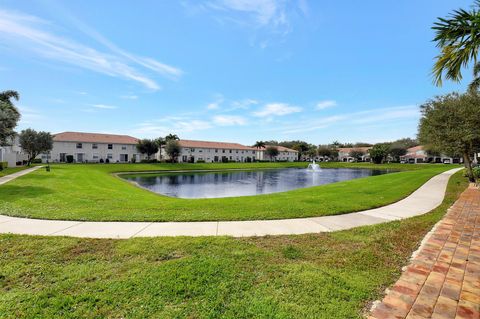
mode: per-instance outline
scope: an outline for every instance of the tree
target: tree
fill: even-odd
[[[177,162],[177,159],[180,154],[181,150],[181,147],[178,141],[173,139],[171,139],[166,143],[165,150],[168,155],[171,159],[172,162]]]
[[[252,146],[258,149],[262,149],[261,148],[265,147],[266,143],[265,145],[265,142],[262,141],[258,141]]]
[[[310,148],[309,144],[305,142],[301,141],[298,141],[296,144],[291,147],[293,149],[298,151],[298,160],[300,160],[303,154],[307,152]],[[287,147],[289,146],[281,145]]]
[[[154,141],[157,145],[160,151],[159,153],[160,161],[162,158],[162,148],[165,144],[166,146],[166,139],[164,137],[160,137],[154,140]]]
[[[145,139],[141,139],[143,140],[139,140],[136,147],[137,147],[138,152],[142,153],[147,155],[147,159],[149,160],[151,155],[157,153],[159,148],[157,143],[155,140]]]
[[[266,155],[268,155],[271,159],[275,160],[276,156],[278,156],[279,152],[277,147],[273,146],[268,146],[265,151]]]
[[[11,100],[12,99],[19,100],[19,95],[17,91],[9,90],[0,92],[0,146],[8,145],[10,141],[15,135],[14,129],[16,126],[20,118],[20,114],[18,110],[14,105]]]
[[[380,144],[376,144],[370,149],[369,154],[372,161],[376,164],[380,164],[384,161],[385,161],[389,153],[389,144],[385,143],[378,143]]]
[[[400,157],[405,155],[407,153],[407,149],[405,147],[401,146],[393,145],[393,143],[390,147],[388,152],[395,162],[399,162],[400,161]]]
[[[363,150],[357,149],[353,149],[350,153],[349,151],[349,156],[353,158],[358,161],[359,159],[360,161],[365,154],[366,154]]]
[[[164,138],[166,142],[173,140],[179,140],[179,139],[178,135],[174,134],[169,134]]]
[[[320,148],[319,146],[317,152],[319,156],[325,157],[329,158],[332,157],[333,150],[330,148],[325,146],[321,146]]]
[[[317,149],[316,147],[312,145],[306,153],[309,157],[310,158],[315,158],[317,155],[318,154]]]
[[[475,178],[472,171],[471,158],[480,148],[480,94],[477,92],[470,91],[464,94],[453,93],[437,97],[427,102],[421,106],[421,110],[422,116],[420,120],[419,131],[419,140],[429,148],[450,155],[462,155],[470,182],[474,182]]]
[[[435,32],[434,40],[441,52],[437,57],[433,69],[434,82],[438,85],[442,85],[442,77],[451,80],[459,82],[462,78],[461,70],[473,61],[474,65],[474,79],[470,85],[470,89],[476,90],[480,85],[480,66],[477,62],[477,57],[480,44],[480,1],[476,0],[470,10],[459,9],[454,11],[446,18],[439,18],[432,28]]]
[[[419,145],[418,141],[416,139],[408,138],[403,138],[395,141],[391,142],[391,146],[392,148],[396,147],[408,149],[409,148]]]
[[[28,153],[28,165],[30,165],[33,159],[35,159],[39,154],[48,152],[52,149],[53,145],[53,138],[49,132],[42,131],[38,132],[30,128],[25,130],[20,133],[19,138],[20,145],[24,152]]]

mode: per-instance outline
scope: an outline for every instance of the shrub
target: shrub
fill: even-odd
[[[99,161],[100,163],[104,163],[104,159],[102,157]]]
[[[73,163],[74,159],[73,155],[67,155],[66,158],[67,163]]]
[[[42,160],[37,158],[38,159],[34,159],[30,162],[34,164],[38,164],[42,163]]]
[[[228,163],[229,161],[227,157],[222,157],[222,163]]]
[[[480,166],[478,166],[472,169],[474,176],[476,179],[480,179]]]
[[[105,160],[105,164],[106,162],[107,164],[111,162],[110,161],[108,158]]]
[[[0,170],[6,169],[8,166],[8,162],[0,162]]]
[[[205,160],[197,160],[197,163],[205,163]]]
[[[144,159],[139,162],[143,163],[155,163],[159,162],[155,159]]]

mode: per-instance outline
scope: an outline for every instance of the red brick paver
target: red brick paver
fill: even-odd
[[[422,319],[427,318],[450,319],[480,319],[480,191],[471,185],[460,197],[426,240],[416,255],[396,283],[389,291],[383,300],[371,313],[369,319]]]

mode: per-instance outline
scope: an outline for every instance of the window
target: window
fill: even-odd
[[[113,158],[113,156],[110,152],[108,155],[107,153],[107,159],[109,159],[109,160]],[[110,143],[110,145],[111,145],[111,144]]]
[[[98,160],[99,159],[99,155],[97,154],[93,154],[93,160]]]
[[[215,153],[218,153],[218,149],[215,149]]]
[[[190,150],[191,152],[195,152],[195,148],[191,148]]]
[[[82,143],[77,143],[76,146],[77,149],[82,149],[83,146]]]
[[[236,151],[237,155],[239,152],[237,149]]]
[[[204,151],[201,149],[199,149],[200,154],[202,152]]]
[[[95,143],[92,144],[92,149],[98,149],[98,145]]]
[[[232,150],[230,148],[229,153],[232,153]]]
[[[128,148],[126,146],[122,146],[121,148],[122,150],[126,150]]]
[[[224,150],[223,148],[222,153],[225,153],[225,149]]]
[[[113,150],[113,144],[108,144],[108,147],[107,148],[111,150],[112,148]]]

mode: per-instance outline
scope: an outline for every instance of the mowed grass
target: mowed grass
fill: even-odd
[[[0,318],[241,318],[321,318],[330,319],[361,318],[370,301],[380,298],[384,289],[398,278],[401,269],[424,236],[465,188],[467,183],[461,172],[451,177],[443,204],[431,213],[410,219],[332,233],[240,239],[222,237],[186,238],[150,238],[123,240],[105,240],[9,235],[0,235]]]
[[[2,177],[11,174],[15,173],[28,168],[27,166],[21,166],[17,167],[8,167],[2,170],[0,170],[0,177]]]
[[[42,169],[0,186],[0,214],[35,218],[102,221],[197,221],[242,220],[291,218],[339,214],[382,206],[399,200],[407,196],[433,176],[458,166],[448,165],[413,165],[399,164],[385,165],[337,163],[326,164],[326,167],[352,167],[401,169],[406,171],[370,177],[280,193],[252,196],[209,199],[181,199],[162,196],[134,186],[113,174],[114,172],[137,171],[228,169],[248,169],[290,167],[305,167],[307,163],[265,163],[233,164],[165,164],[53,165],[50,173]]]

